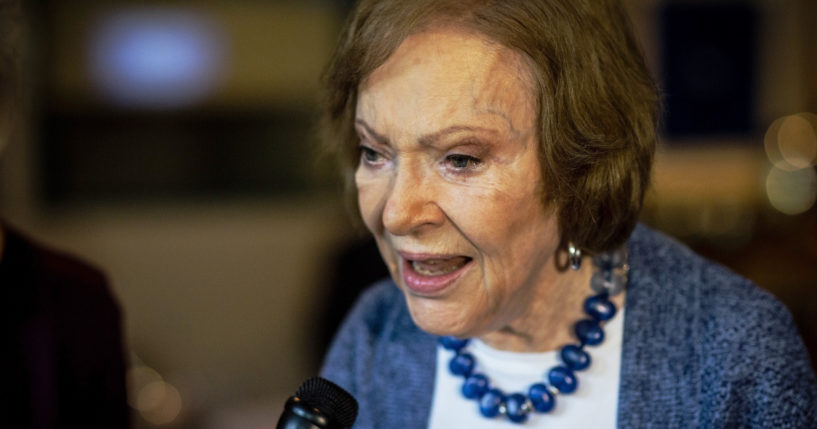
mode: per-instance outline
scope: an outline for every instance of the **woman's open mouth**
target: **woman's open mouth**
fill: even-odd
[[[464,256],[411,255],[405,255],[401,254],[403,262],[402,267],[402,274],[406,286],[415,293],[426,295],[432,294],[440,291],[455,281],[470,265],[472,258]]]

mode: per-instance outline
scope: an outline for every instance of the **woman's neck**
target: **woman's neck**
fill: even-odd
[[[529,304],[521,316],[499,329],[478,337],[486,344],[495,349],[519,352],[540,352],[558,349],[566,344],[576,341],[573,332],[573,325],[586,316],[583,311],[583,301],[592,294],[590,281],[595,269],[590,258],[585,258],[579,271],[567,270],[559,272],[554,282],[540,289],[537,296],[530,297]],[[619,309],[623,303],[623,293],[611,299]]]

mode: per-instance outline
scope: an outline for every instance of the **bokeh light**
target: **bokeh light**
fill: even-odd
[[[765,150],[770,161],[778,168],[789,171],[810,167],[814,165],[817,158],[817,115],[810,113],[801,113],[793,115],[785,116],[774,121],[768,129],[764,139]]]
[[[176,10],[141,8],[119,10],[101,17],[91,35],[90,46],[90,63],[94,85],[101,95],[110,102],[121,106],[154,109],[178,108],[201,101],[213,92],[220,78],[224,61],[224,38],[214,21],[204,14],[182,9]]]
[[[766,180],[766,190],[769,201],[774,208],[783,213],[793,215],[802,213],[810,209],[817,199],[817,174],[813,168],[804,168],[791,170],[789,164],[779,161],[770,171]]]
[[[778,131],[778,145],[783,159],[790,165],[796,168],[805,168],[813,165],[814,161],[817,156],[817,130],[815,130],[815,125],[806,114],[799,114],[786,117]]]
[[[174,422],[182,412],[182,398],[177,388],[164,380],[158,372],[144,364],[138,363],[129,369],[127,375],[129,405],[138,412],[144,420],[155,425],[165,425]]]
[[[778,132],[785,118],[784,116],[773,121],[766,131],[764,139],[764,146],[766,153],[768,159],[774,164],[782,161],[782,156],[779,149],[778,142]]]
[[[182,402],[181,397],[177,389],[172,385],[163,381],[156,381],[144,386],[139,393],[137,399],[137,409],[145,420],[153,424],[162,425],[173,422],[179,416],[182,406]]]
[[[134,365],[127,371],[128,400],[129,404],[132,408],[137,409],[137,399],[139,396],[139,392],[146,386],[154,382],[162,381],[161,375],[153,369],[144,365]]]
[[[139,390],[136,400],[136,408],[142,412],[149,411],[160,407],[166,392],[166,383],[161,380],[148,383]]]

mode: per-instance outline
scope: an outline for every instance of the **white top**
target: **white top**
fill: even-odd
[[[623,307],[604,327],[605,339],[601,345],[586,348],[591,357],[591,364],[588,369],[577,372],[578,388],[571,394],[556,394],[554,409],[548,413],[531,412],[527,422],[523,425],[512,423],[503,415],[489,420],[480,414],[477,401],[466,398],[460,393],[464,378],[450,374],[448,365],[454,353],[438,345],[435,384],[429,422],[430,429],[553,428],[568,428],[591,427],[598,429],[615,428],[616,423],[624,311]],[[537,353],[520,353],[497,350],[476,339],[472,339],[467,349],[476,359],[476,371],[485,374],[493,385],[507,394],[517,392],[525,394],[530,385],[541,380],[549,369],[561,363],[557,351]]]

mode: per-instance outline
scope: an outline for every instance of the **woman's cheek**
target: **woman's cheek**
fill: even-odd
[[[448,191],[439,203],[455,223],[461,223],[460,227],[467,230],[469,226],[481,229],[488,225],[495,225],[502,224],[504,219],[514,214],[512,211],[506,211],[507,206],[506,202],[510,196],[499,187],[490,182],[481,182],[475,181],[465,186],[450,186]]]
[[[355,176],[358,200],[358,204],[364,223],[371,232],[376,234],[379,228],[383,205],[385,200],[384,196],[385,190],[381,180],[378,180],[367,172],[358,171]]]

